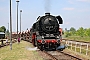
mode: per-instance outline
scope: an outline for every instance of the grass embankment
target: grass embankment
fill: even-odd
[[[81,41],[90,42],[90,37],[86,37],[74,36],[70,36],[65,38],[72,40]]]
[[[12,50],[10,50],[10,46],[7,46],[0,49],[0,60],[43,60],[38,54],[38,52],[34,51],[30,51],[25,48],[28,47],[32,47],[32,44],[31,44],[27,42],[24,41],[20,42],[20,44],[16,43],[15,42],[12,46]]]
[[[77,57],[82,59],[83,60],[90,60],[90,57],[79,53],[71,50],[70,49],[66,49],[63,51],[69,54]]]

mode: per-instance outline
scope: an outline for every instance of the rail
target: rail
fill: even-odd
[[[48,59],[51,60],[82,60],[82,59],[71,55],[66,53],[62,51],[63,52],[59,51],[44,51],[42,52],[48,55],[48,56],[52,58],[53,59]]]
[[[1,39],[0,42],[0,48],[5,47],[3,46],[8,46],[10,43],[11,42],[6,39]],[[15,38],[13,41],[12,39],[12,43],[13,43],[17,42]]]
[[[67,48],[76,52],[78,52],[82,54],[90,56],[90,43],[79,42],[66,40],[62,40],[62,42],[63,42],[69,46]]]
[[[4,43],[5,40],[6,42],[6,39],[0,39],[0,44],[3,45]]]

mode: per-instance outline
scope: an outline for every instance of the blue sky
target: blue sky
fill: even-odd
[[[64,22],[61,26],[61,28],[66,29],[64,28],[70,29],[68,28],[73,27],[77,29],[80,27],[89,28],[90,28],[90,22],[89,24],[90,20],[90,0],[20,0],[19,5],[19,12],[20,10],[24,11],[22,13],[22,31],[25,31],[28,27],[28,29],[31,28],[32,24],[35,22],[37,17],[40,16],[44,15],[45,12],[50,12],[51,14],[56,16],[59,15],[62,17]],[[0,0],[0,26],[5,26],[8,30],[8,25],[10,17],[9,19],[9,0]],[[17,27],[16,22],[17,22],[16,17],[17,19],[16,14],[17,16],[16,11],[17,13],[16,8],[16,0],[12,0],[12,30],[15,31],[17,30],[16,27],[17,29],[16,25]],[[20,16],[19,18],[20,21]],[[20,15],[20,11],[19,14]]]

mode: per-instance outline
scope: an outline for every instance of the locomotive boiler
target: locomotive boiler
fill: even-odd
[[[49,14],[51,13],[45,13],[45,16],[39,16],[36,21],[33,25],[31,29],[30,30],[30,38],[31,36],[30,40],[33,44],[33,45],[38,47],[38,48],[42,50],[49,49],[55,49],[60,46],[62,38],[61,32],[63,31],[59,31],[59,24],[62,24],[63,22],[62,18],[59,16],[54,16]]]

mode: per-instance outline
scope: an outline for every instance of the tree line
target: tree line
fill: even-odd
[[[4,32],[5,34],[6,30],[5,26],[1,26],[0,28],[0,32]]]
[[[66,30],[68,29],[66,27],[64,33],[65,37],[72,36],[79,36],[83,37],[86,36],[90,37],[90,28],[85,28],[81,27],[77,30],[73,27],[71,27],[70,30]]]

